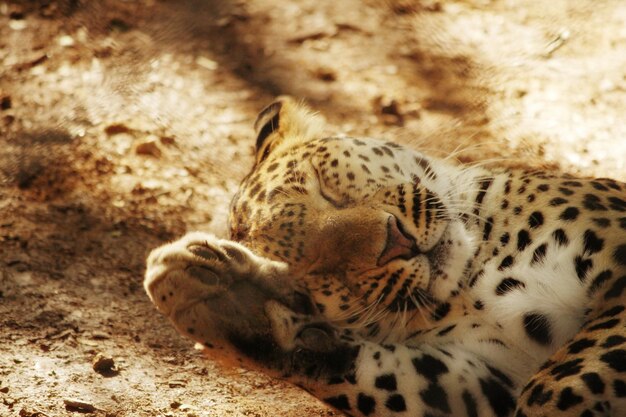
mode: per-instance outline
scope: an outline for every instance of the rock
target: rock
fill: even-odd
[[[64,35],[60,37],[58,41],[60,46],[67,47],[73,46],[75,43],[74,39],[70,36],[68,35]]]
[[[22,408],[19,412],[18,416],[23,417],[49,417],[49,415],[41,411],[34,409],[35,410],[31,410],[24,408]]]
[[[108,377],[116,375],[120,372],[119,371],[116,366],[113,358],[106,356],[102,353],[98,353],[94,358],[92,362],[92,366],[95,372]]]
[[[388,97],[381,96],[374,99],[374,104],[375,110],[378,114],[382,122],[388,125],[393,125],[402,126],[404,123],[404,115],[397,100],[388,98]]]
[[[10,126],[15,120],[15,116],[11,115],[7,115],[2,118],[2,124],[5,126]]]
[[[91,333],[91,337],[96,340],[103,340],[110,339],[110,335],[107,333],[100,331],[96,330],[92,332]]]
[[[162,151],[154,140],[151,140],[138,144],[135,149],[136,154],[141,155],[147,155],[152,156],[158,158],[162,155]]]
[[[131,29],[131,25],[127,22],[121,19],[117,18],[114,18],[109,21],[109,28],[111,32],[120,32],[122,33],[127,32]]]
[[[123,133],[128,133],[132,130],[125,125],[119,123],[115,123],[108,126],[104,130],[106,134],[110,136]]]
[[[0,98],[0,109],[3,110],[7,110],[11,108],[12,106],[12,100],[10,96],[4,96]]]
[[[15,10],[9,13],[9,18],[12,20],[23,20],[25,19],[25,15],[23,11],[19,11]]]
[[[329,68],[318,68],[318,69],[314,71],[314,75],[317,79],[328,82],[336,81],[337,77],[337,75],[334,70],[333,70]]]
[[[168,386],[171,388],[181,388],[186,386],[186,382],[181,380],[172,380],[168,382]]]
[[[213,71],[217,69],[218,69],[219,64],[215,61],[203,56],[200,56],[196,58],[196,64],[208,70]]]
[[[94,405],[88,402],[78,399],[70,398],[62,399],[67,411],[83,413],[89,413],[94,412],[98,409]]]
[[[176,140],[174,137],[170,136],[161,136],[159,139],[162,144],[169,146],[174,145],[176,144]]]
[[[9,22],[9,26],[12,30],[19,31],[24,30],[27,26],[27,24],[25,20],[10,20]]]

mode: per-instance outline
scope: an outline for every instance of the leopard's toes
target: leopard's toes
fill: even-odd
[[[148,258],[144,286],[150,297],[160,311],[169,316],[195,302],[217,296],[227,291],[234,281],[242,278],[239,271],[232,267],[232,262],[225,251],[220,249],[220,240],[212,235],[200,233],[192,233],[175,242],[160,247],[152,251]]]
[[[334,330],[327,323],[313,323],[306,326],[301,330],[297,336],[296,343],[302,347],[317,352],[331,352],[336,345],[337,338]]]
[[[193,254],[208,261],[218,262],[222,263],[226,261],[224,254],[215,247],[209,246],[207,242],[202,243],[194,242],[187,245],[187,249]]]
[[[265,305],[265,313],[269,319],[274,339],[277,344],[285,351],[290,351],[296,348],[303,348],[311,351],[320,352],[325,352],[331,350],[336,338],[336,334],[333,328],[324,321],[319,315],[313,314],[302,314],[295,311],[281,303],[275,300],[268,300]]]

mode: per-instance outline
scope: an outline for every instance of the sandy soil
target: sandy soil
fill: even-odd
[[[626,179],[626,3],[622,1],[460,0],[456,1],[364,0],[239,1],[197,0],[76,0],[0,1],[0,416],[56,416],[84,413],[101,416],[332,416],[337,414],[303,392],[250,371],[220,367],[179,337],[151,306],[141,286],[145,257],[150,249],[189,230],[201,229],[224,235],[228,201],[251,163],[252,125],[257,111],[279,94],[303,97],[326,116],[330,131],[381,136],[446,154],[457,150],[459,159],[539,165],[574,173]]]

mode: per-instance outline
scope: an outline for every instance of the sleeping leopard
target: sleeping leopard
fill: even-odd
[[[609,179],[585,179],[539,171],[460,165],[448,159],[438,159],[391,142],[341,136],[323,137],[321,121],[303,105],[284,97],[265,108],[256,120],[255,164],[232,200],[229,222],[230,240],[197,231],[152,251],[148,259],[144,287],[158,310],[170,319],[178,331],[218,355],[296,384],[341,412],[351,416],[490,417],[626,416],[626,184]]]

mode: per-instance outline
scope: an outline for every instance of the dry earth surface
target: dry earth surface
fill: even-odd
[[[97,416],[335,416],[334,412],[299,390],[253,372],[215,364],[181,338],[152,307],[141,286],[145,258],[150,249],[189,230],[201,229],[224,235],[229,200],[252,161],[252,123],[258,110],[279,94],[304,98],[326,116],[329,131],[380,136],[445,154],[456,151],[459,159],[545,166],[577,174],[626,178],[626,1],[511,0],[389,1],[359,0],[243,1],[191,0],[76,0],[0,1],[0,416],[43,417],[85,413]]]

